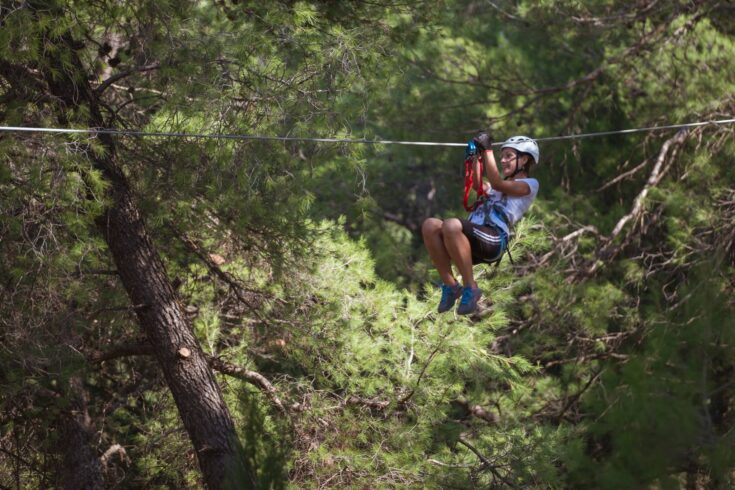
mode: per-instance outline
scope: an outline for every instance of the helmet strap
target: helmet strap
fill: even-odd
[[[515,162],[515,168],[514,172],[510,175],[505,177],[504,181],[505,180],[513,178],[518,174],[525,171],[527,166],[523,165],[525,166],[519,168],[519,153],[516,149]]]

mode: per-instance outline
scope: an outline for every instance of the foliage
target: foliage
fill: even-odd
[[[680,133],[661,131],[551,142],[541,144],[540,197],[515,231],[512,263],[475,268],[485,296],[479,316],[436,315],[439,293],[419,232],[426,216],[460,216],[461,149],[224,139],[115,137],[115,159],[124,171],[184,311],[215,369],[244,448],[262,488],[528,488],[732,487],[732,346],[735,279],[735,149],[730,126],[703,126]],[[521,1],[368,2],[282,1],[59,2],[38,0],[0,6],[0,122],[4,125],[86,127],[95,110],[109,127],[163,131],[465,142],[481,127],[501,138],[519,133],[542,137],[733,117],[733,9],[719,2]],[[147,353],[134,310],[122,285],[97,221],[112,203],[111,183],[93,164],[107,150],[100,136],[3,133],[0,144],[0,487],[63,487],[69,420],[80,420],[109,488],[198,488],[203,485],[196,458],[161,370]],[[77,74],[97,90],[98,105],[53,96],[60,71]]]

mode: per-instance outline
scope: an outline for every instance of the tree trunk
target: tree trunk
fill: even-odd
[[[68,490],[100,490],[104,488],[102,470],[100,461],[92,445],[94,434],[94,428],[87,410],[86,396],[79,378],[70,378],[70,385],[66,395],[70,410],[61,410],[59,415],[58,422],[59,431],[58,450],[62,457],[62,463],[58,473],[59,487]]]
[[[125,288],[130,297],[137,316],[152,346],[156,357],[163,370],[166,381],[172,392],[184,425],[192,440],[206,481],[209,488],[221,488],[227,475],[236,473],[253,484],[252,476],[242,459],[233,423],[218,385],[164,270],[164,266],[147,233],[143,221],[126,185],[116,182],[113,188],[114,198],[112,206],[99,222]]]
[[[234,425],[218,385],[167,276],[163,263],[149,236],[127,180],[115,161],[116,145],[110,135],[99,135],[106,148],[104,156],[93,156],[94,163],[111,183],[110,191],[111,205],[98,222],[142,328],[154,349],[154,354],[163,371],[185,427],[193,443],[207,487],[213,489],[225,487],[251,488],[255,486],[254,472],[248,467],[240,447]],[[42,66],[44,79],[55,98],[63,102],[58,109],[59,119],[63,122],[64,114],[74,108],[87,108],[90,114],[88,124],[92,127],[105,127],[97,94],[93,91],[83,64],[73,49],[77,44],[69,35],[56,36],[49,33],[45,41],[55,43],[59,49],[71,55],[73,69],[61,64],[57,56],[48,54]]]

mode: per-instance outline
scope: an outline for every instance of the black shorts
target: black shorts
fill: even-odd
[[[468,239],[470,243],[472,255],[472,264],[492,262],[500,258],[507,246],[507,236],[504,231],[492,225],[488,226],[478,225],[464,219],[460,219],[463,233]]]

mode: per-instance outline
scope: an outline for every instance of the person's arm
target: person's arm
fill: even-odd
[[[512,196],[523,196],[528,195],[531,191],[530,186],[525,182],[510,180],[503,180],[499,173],[497,165],[492,149],[492,140],[488,133],[482,132],[472,139],[480,150],[483,159],[488,180],[493,189],[504,194]]]

